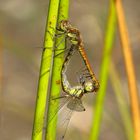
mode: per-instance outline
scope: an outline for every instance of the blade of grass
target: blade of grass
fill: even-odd
[[[52,115],[53,117],[55,113],[56,113],[58,108],[59,102],[58,100],[54,100],[48,103],[47,122],[46,135],[46,140],[56,140],[56,132],[57,120],[57,116],[56,114],[52,121],[51,122],[48,120],[52,119]],[[50,95],[52,97],[59,97],[60,95],[60,86],[61,74],[60,74],[63,61],[63,55],[64,55],[63,53],[57,57],[54,58],[53,68],[52,77],[52,81]],[[69,4],[69,0],[60,0],[59,10],[58,17],[58,23],[62,20],[66,20],[68,18]],[[55,56],[61,53],[65,47],[65,42],[63,42],[59,47],[60,51],[57,51],[55,52]],[[56,45],[63,37],[63,36],[57,39],[56,40]]]
[[[34,121],[32,135],[32,140],[42,140],[43,131],[45,114],[46,108],[47,94],[49,82],[51,68],[52,66],[52,57],[47,57],[53,55],[53,51],[54,41],[51,37],[55,35],[54,29],[56,29],[57,17],[58,14],[59,0],[50,0],[49,6],[48,15],[47,21],[45,34],[44,41],[44,48],[49,47],[47,46],[52,47],[52,50],[46,49],[42,52],[42,57],[40,69],[40,73],[38,87],[36,103],[35,113],[34,117]],[[45,59],[46,58],[48,59]]]
[[[0,61],[0,101],[1,99],[0,104],[0,120],[2,120],[3,116],[3,47],[2,38],[0,35],[0,58],[1,56]],[[2,121],[0,121],[0,128],[2,131],[3,124],[2,126]]]
[[[135,140],[139,140],[140,138],[140,116],[139,101],[137,85],[136,80],[134,68],[132,53],[131,49],[130,42],[128,34],[127,26],[125,20],[124,13],[122,5],[122,1],[120,0],[115,0],[115,2],[114,2],[116,7],[118,22],[120,34],[121,41],[125,64],[127,74],[129,90],[130,103],[131,107],[132,117],[133,118],[134,134]]]
[[[113,84],[113,88],[115,92],[116,98],[118,103],[119,109],[121,116],[122,121],[124,126],[125,131],[124,131],[126,136],[128,140],[132,140],[134,139],[132,125],[130,116],[129,111],[129,109],[126,103],[125,98],[123,95],[122,86],[121,87],[120,77],[117,72],[114,64],[113,63],[112,61],[110,64],[110,67],[109,74],[111,81],[112,86]]]
[[[0,58],[1,56],[0,63],[0,97],[2,93],[2,63],[3,57],[2,59],[3,54],[3,50],[2,41],[2,37],[0,35]]]
[[[111,52],[113,45],[115,35],[116,23],[116,14],[114,5],[112,0],[110,2],[110,8],[108,20],[106,33],[105,38],[105,44],[104,49],[102,62],[101,66],[100,77],[100,88],[98,93],[96,97],[96,101],[94,109],[95,109],[92,125],[90,137],[90,140],[97,140],[99,136],[100,127],[101,121],[101,116],[102,116],[104,100],[106,91],[107,84],[108,78],[108,71],[109,65],[111,54]]]

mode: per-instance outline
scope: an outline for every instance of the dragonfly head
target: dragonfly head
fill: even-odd
[[[70,29],[71,27],[71,26],[68,20],[62,20],[60,23],[59,28],[64,31],[66,31]]]
[[[93,92],[94,90],[93,82],[89,81],[88,81],[84,83],[84,90],[86,93],[89,92]]]
[[[92,92],[97,92],[100,86],[98,81],[94,82],[92,81],[88,81],[84,83],[84,89],[85,93]]]

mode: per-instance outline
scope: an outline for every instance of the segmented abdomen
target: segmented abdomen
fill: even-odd
[[[74,47],[71,47],[66,57],[65,58],[65,59],[62,66],[61,75],[61,82],[64,93],[65,92],[69,93],[71,88],[71,86],[67,78],[66,73],[67,67],[70,60],[70,59],[74,53]]]

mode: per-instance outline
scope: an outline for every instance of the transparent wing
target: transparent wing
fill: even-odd
[[[68,96],[62,95],[62,96],[55,98],[51,99],[50,102],[54,102],[52,101],[57,100],[59,104],[58,108],[56,108],[55,112],[53,109],[53,112],[50,116],[48,121],[47,119],[47,124],[44,124],[44,125],[43,129],[46,134],[45,130],[46,132],[46,127],[52,123],[53,119],[55,119],[55,115],[56,117],[57,113],[60,113],[67,104],[68,101],[69,103],[70,99]],[[41,128],[37,127],[39,128],[35,131],[38,131],[35,133],[39,133],[41,130]],[[62,98],[63,97],[65,98]]]
[[[63,114],[59,116],[59,118],[57,128],[57,140],[63,140],[66,134],[69,123],[73,113],[73,110],[68,109],[65,105],[66,109],[65,108],[64,112],[60,112]]]
[[[55,100],[59,100],[59,106],[58,107],[53,114],[52,113],[48,121],[48,124],[51,122],[56,115],[57,114],[61,112],[61,109],[62,111],[64,107],[65,109],[65,107],[70,100],[70,97],[68,96],[62,95],[62,96],[55,98],[51,99],[50,103],[51,102],[54,102]]]
[[[57,130],[58,134],[58,140],[63,140],[66,134],[70,120],[74,111],[76,111],[80,112],[85,111],[85,109],[83,105],[81,100],[79,98],[75,98],[74,96],[74,98],[71,96],[70,100],[67,102],[63,110],[64,110],[59,117],[60,117],[58,121],[58,132]]]
[[[82,103],[81,99],[78,98],[74,98],[73,100],[73,98],[68,102],[67,107],[71,110],[72,110],[80,112],[85,111],[85,109]]]

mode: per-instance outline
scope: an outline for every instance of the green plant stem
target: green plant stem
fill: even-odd
[[[63,61],[63,56],[64,58],[63,52],[62,54],[60,53],[64,51],[65,46],[65,42],[64,42],[60,44],[58,49],[61,49],[56,51],[55,52],[55,57],[58,53],[59,54],[58,56],[54,58],[53,68],[52,77],[52,81],[50,95],[52,97],[59,97],[60,95],[60,90],[61,78],[61,74],[60,74]],[[46,136],[46,140],[56,140],[56,134],[57,118],[57,114],[56,114],[59,104],[59,100],[51,100],[53,101],[49,101],[48,105],[47,120]],[[69,4],[69,0],[60,0],[59,10],[58,19],[58,23],[62,20],[66,20],[68,17]],[[59,44],[63,38],[63,36],[61,37],[56,39],[56,44]],[[53,121],[52,119],[53,116]]]
[[[110,7],[109,16],[108,20],[106,33],[105,38],[105,43],[102,62],[101,66],[100,77],[99,83],[100,81],[100,88],[98,93],[97,93],[95,106],[94,108],[95,110],[92,125],[90,137],[90,140],[98,140],[100,128],[102,112],[103,112],[103,107],[105,95],[107,86],[108,76],[108,72],[110,60],[111,54],[112,49],[115,35],[116,25],[116,13],[114,5],[112,0],[110,2]]]
[[[132,140],[134,139],[132,125],[130,117],[129,109],[126,103],[125,99],[123,95],[122,87],[121,85],[119,76],[117,72],[114,64],[113,63],[112,61],[110,64],[110,69],[109,73],[112,85],[115,92],[116,98],[118,103],[119,109],[121,116],[125,131],[125,134],[128,140]]]
[[[38,90],[37,95],[35,112],[34,119],[32,135],[32,140],[42,140],[43,131],[45,114],[46,108],[47,94],[49,82],[50,73],[52,65],[52,60],[54,41],[52,38],[52,36],[56,36],[55,35],[54,29],[56,29],[57,17],[58,14],[59,0],[50,0],[49,6],[48,15],[47,21],[45,34],[44,41],[44,50],[42,54],[42,57],[40,69],[40,73],[38,86]],[[48,46],[51,49],[47,49]]]

